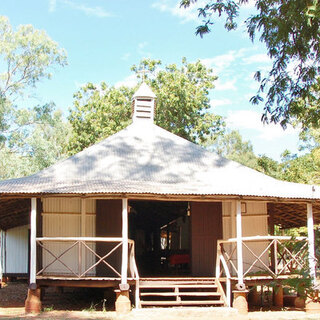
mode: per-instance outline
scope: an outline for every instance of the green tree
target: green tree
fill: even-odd
[[[136,72],[138,77],[141,77],[140,72],[142,70],[152,73],[145,79],[157,96],[157,107],[155,119],[155,123],[173,133],[194,142],[203,142],[213,136],[217,136],[223,132],[224,124],[222,117],[212,114],[210,110],[209,90],[213,88],[213,82],[217,79],[212,74],[212,70],[207,68],[199,62],[189,63],[183,58],[181,68],[174,64],[168,65],[163,69],[157,70],[162,62],[155,60],[143,59],[138,66],[133,66],[132,70]],[[92,144],[122,129],[131,122],[131,99],[137,88],[130,89],[126,87],[114,88],[103,83],[98,86],[89,83],[74,95],[74,104],[70,112],[69,120],[73,129],[69,149],[71,154],[75,153]]]
[[[293,154],[286,150],[282,155],[283,179],[294,182],[313,184],[320,184],[320,129],[310,129],[306,131],[301,133],[300,137],[302,143],[300,149],[306,153],[301,155]]]
[[[66,65],[66,53],[44,31],[36,30],[30,25],[21,25],[14,31],[7,18],[0,15],[0,145],[0,179],[18,177],[35,172],[51,164],[62,157],[69,129],[67,124],[63,121],[61,113],[55,112],[53,104],[47,104],[30,109],[21,109],[17,103],[17,98],[24,96],[30,89],[35,87],[38,81],[51,77],[51,72],[54,67]]]
[[[256,72],[255,78],[260,82],[260,88],[256,95],[250,99],[255,104],[265,101],[263,120],[268,121],[279,122],[284,126],[293,119],[298,119],[302,124],[304,128],[320,126],[319,100],[318,87],[320,68],[319,64],[320,52],[319,42],[320,38],[319,28],[320,24],[320,3],[316,0],[255,0],[256,12],[246,19],[247,32],[253,41],[257,36],[266,46],[268,55],[273,61],[272,67],[266,75],[262,75],[260,71]],[[237,29],[237,18],[241,9],[250,0],[207,0],[203,7],[199,8],[199,16],[203,18],[203,24],[197,27],[196,33],[202,36],[209,32],[216,16],[226,15],[225,26],[227,30]],[[181,6],[188,7],[192,2],[196,4],[197,0],[181,0]]]
[[[70,132],[70,125],[63,120],[62,115],[60,111],[55,111],[54,104],[47,104],[41,107],[36,107],[31,110],[19,110],[15,111],[15,116],[10,127],[10,133],[7,139],[7,143],[3,143],[2,148],[0,148],[0,179],[5,179],[24,176],[31,174],[51,165],[66,155],[66,149]]]
[[[171,64],[156,72],[156,67],[161,65],[161,62],[148,59],[142,60],[138,66],[133,66],[132,70],[138,73],[142,70],[149,70],[150,74],[155,73],[155,76],[147,80],[157,97],[157,111],[155,117],[155,123],[167,130],[190,141],[203,143],[211,137],[216,137],[223,132],[224,124],[222,117],[209,112],[210,107],[209,90],[214,88],[214,81],[218,78],[213,75],[213,70],[204,66],[200,61],[193,63],[188,63],[184,57],[180,68],[175,64]]]
[[[70,154],[74,154],[91,145],[115,133],[124,128],[130,123],[131,107],[131,100],[134,93],[134,89],[122,86],[121,88],[109,87],[106,83],[102,82],[99,86],[89,83],[82,87],[79,91],[74,94],[74,102],[68,118],[72,128],[72,133],[68,148]]]
[[[51,77],[51,69],[58,65],[62,66],[66,65],[66,55],[64,50],[59,48],[57,43],[52,40],[44,31],[36,30],[30,25],[20,25],[15,32],[5,16],[0,16],[0,88],[0,142],[6,140],[6,132],[10,127],[10,121],[14,116],[14,112],[18,107],[14,104],[18,96],[23,95],[26,90],[31,87],[35,87],[37,82],[42,79]]]
[[[275,178],[277,179],[284,180],[282,174],[282,168],[281,164],[277,161],[265,155],[260,155],[257,160],[257,170],[265,174]]]
[[[64,50],[59,48],[58,44],[51,39],[44,31],[34,29],[32,25],[20,25],[15,32],[9,22],[8,18],[0,16],[0,55],[2,62],[3,71],[0,72],[0,96],[7,99],[18,94],[22,94],[25,89],[30,86],[35,86],[37,82],[43,78],[51,78],[50,68],[59,65],[64,66],[66,63],[66,54]]]
[[[282,179],[282,168],[281,164],[271,158],[264,155],[260,155],[258,156],[254,153],[252,143],[249,141],[244,141],[238,130],[232,130],[217,137],[214,142],[208,141],[206,144],[206,148],[211,151],[213,151],[226,158],[237,162],[251,168],[270,176],[278,179]]]
[[[207,150],[213,151],[226,158],[240,163],[251,168],[256,169],[258,168],[257,161],[257,157],[253,151],[253,147],[250,141],[244,141],[238,130],[234,130],[227,132],[223,135],[219,136],[213,143],[211,141],[207,143]]]

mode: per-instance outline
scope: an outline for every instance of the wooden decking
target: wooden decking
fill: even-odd
[[[37,283],[40,287],[43,286],[66,287],[78,287],[103,288],[118,287],[121,281],[121,278],[115,277],[85,277],[79,278],[68,276],[63,276],[50,275],[46,276],[37,276]],[[135,286],[136,280],[132,278],[128,278],[128,283]]]

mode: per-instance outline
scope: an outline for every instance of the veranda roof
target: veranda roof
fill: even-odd
[[[57,194],[140,194],[167,195],[226,196],[271,197],[276,198],[316,200],[320,200],[320,187],[280,181],[222,157],[165,130],[148,121],[137,121],[121,131],[71,157],[28,177],[0,181],[0,195],[34,195]]]

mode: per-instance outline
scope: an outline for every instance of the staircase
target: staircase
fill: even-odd
[[[152,306],[154,307],[182,306],[226,306],[226,299],[222,288],[219,282],[214,278],[143,278],[139,280],[140,296],[140,307]]]

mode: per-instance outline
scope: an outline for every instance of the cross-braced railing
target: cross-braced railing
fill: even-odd
[[[257,236],[253,237],[242,237],[241,241],[243,253],[243,277],[255,275],[267,275],[275,277],[297,273],[307,267],[308,263],[308,239],[304,237],[293,238],[288,236]],[[234,276],[238,277],[237,248],[237,238],[225,240],[218,240],[217,247],[217,265],[223,262],[223,268],[218,268],[219,276],[230,274]]]
[[[114,259],[115,252],[120,251],[123,244],[122,238],[110,237],[40,237],[36,239],[37,244],[42,250],[41,266],[36,275],[43,275],[51,273],[72,276],[70,277],[83,278],[89,276],[96,276],[96,267],[103,265],[115,278],[121,278],[121,273],[117,259]],[[128,240],[128,274],[135,279],[139,277],[135,260],[134,245],[134,240]],[[98,244],[105,244],[100,250],[97,249]],[[118,254],[119,258],[122,256]]]

